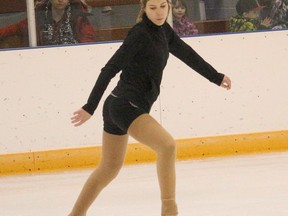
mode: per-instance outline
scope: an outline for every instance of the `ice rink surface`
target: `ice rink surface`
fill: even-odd
[[[288,152],[281,153],[259,154],[233,157],[215,158],[177,162],[177,199],[179,211],[179,216],[288,216]],[[85,181],[92,170],[84,170],[16,176],[0,177],[0,216],[66,216],[72,207]],[[100,195],[88,212],[88,216],[160,216],[160,199],[155,164],[124,166],[120,174]]]

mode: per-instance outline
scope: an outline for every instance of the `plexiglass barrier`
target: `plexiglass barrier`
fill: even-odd
[[[26,0],[1,0],[0,5],[0,49],[36,46],[56,46],[71,45],[83,43],[92,43],[106,41],[123,40],[132,26],[136,23],[136,19],[140,8],[139,0],[41,0]],[[287,14],[288,0],[171,0],[171,19],[170,23],[179,36],[200,36],[210,34],[216,34],[261,31],[287,28],[288,12]]]

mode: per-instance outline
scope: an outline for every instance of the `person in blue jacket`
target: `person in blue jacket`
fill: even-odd
[[[162,205],[161,216],[174,216],[178,215],[177,205],[175,198],[175,174],[176,144],[173,138],[149,113],[152,106],[160,92],[160,84],[162,79],[162,75],[168,59],[169,53],[173,54],[193,69],[210,81],[226,89],[231,89],[231,82],[229,78],[223,74],[219,73],[178,36],[166,21],[170,7],[170,2],[167,0],[141,0],[141,9],[139,15],[137,24],[131,29],[123,43],[103,68],[88,99],[87,103],[81,108],[75,112],[71,120],[75,126],[79,126],[86,122],[93,114],[99,102],[111,79],[118,73],[122,71],[118,84],[105,101],[103,108],[103,119],[104,123],[102,159],[98,167],[90,176],[84,186],[69,216],[84,216],[90,206],[105,186],[107,186],[117,175],[123,164],[129,135],[141,143],[147,145],[157,153],[157,171],[160,188]]]

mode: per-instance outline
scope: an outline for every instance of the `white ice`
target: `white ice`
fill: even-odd
[[[179,210],[179,216],[288,216],[288,152],[277,153],[208,159],[177,162],[177,198]],[[85,181],[92,170],[86,170],[17,176],[0,177],[0,216],[66,216],[72,207]],[[91,207],[87,216],[160,216],[160,199],[155,164],[146,164],[144,165],[124,166],[120,174],[100,195]]]

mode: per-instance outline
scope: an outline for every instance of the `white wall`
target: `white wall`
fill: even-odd
[[[287,95],[288,89],[287,81],[288,77],[287,64],[288,54],[287,31],[223,35],[188,38],[184,39],[220,72],[229,75],[233,82],[233,90],[227,91],[207,81],[171,55],[163,77],[161,97],[152,109],[152,114],[157,119],[177,138],[256,132],[288,129],[288,99]],[[103,44],[82,45],[74,47],[65,47],[4,51],[0,51],[0,111],[1,115],[0,128],[0,154],[97,145],[101,145],[102,123],[101,115],[103,100],[91,120],[81,127],[75,128],[69,123],[73,112],[85,103],[99,73],[101,68],[117,49],[121,43],[107,43]],[[117,77],[111,83],[105,95],[109,93],[117,81]]]

